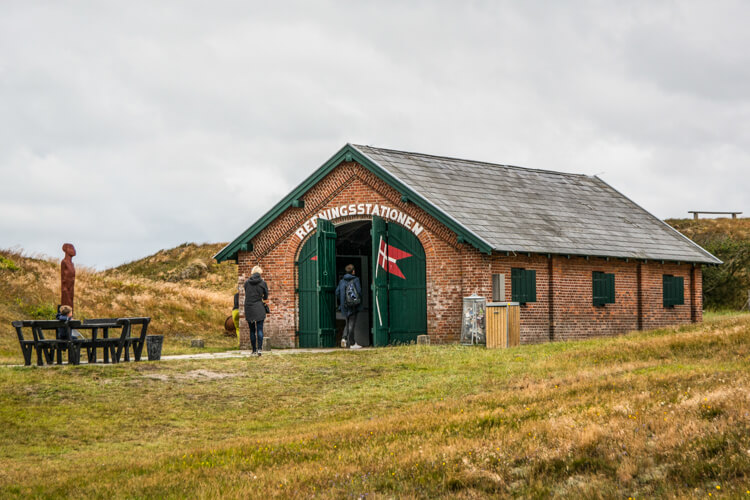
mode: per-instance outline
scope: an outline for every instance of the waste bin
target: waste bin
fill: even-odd
[[[146,335],[146,343],[148,359],[149,361],[153,361],[160,360],[163,341],[163,335]]]
[[[486,332],[486,348],[505,348],[520,345],[520,307],[518,302],[491,302],[486,304],[487,325]]]

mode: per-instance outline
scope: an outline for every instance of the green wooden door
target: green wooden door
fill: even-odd
[[[318,347],[318,302],[317,279],[317,243],[316,238],[312,237],[303,245],[299,257],[298,264],[299,332],[299,347],[304,348]]]
[[[388,344],[389,311],[388,306],[388,269],[387,243],[388,239],[386,222],[382,217],[373,216],[371,232],[372,240],[372,257],[373,267],[372,274],[373,278],[372,285],[373,329],[373,345],[378,346],[384,346]]]
[[[334,347],[336,334],[335,321],[335,311],[336,303],[335,299],[336,277],[335,267],[336,261],[336,233],[334,225],[330,221],[318,218],[315,238],[317,246],[317,295],[318,317],[318,347]]]
[[[395,223],[388,223],[387,228],[389,267],[388,303],[389,307],[389,343],[393,344],[415,342],[419,334],[426,334],[427,319],[426,312],[426,259],[423,247],[416,236],[408,229]]]

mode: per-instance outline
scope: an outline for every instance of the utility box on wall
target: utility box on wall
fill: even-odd
[[[486,344],[487,348],[505,348],[520,345],[520,307],[518,302],[492,302],[486,304]]]

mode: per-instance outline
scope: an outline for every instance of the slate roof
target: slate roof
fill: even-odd
[[[598,177],[532,169],[355,145],[351,146],[497,251],[504,251],[633,258],[717,264],[721,261],[610,186]]]

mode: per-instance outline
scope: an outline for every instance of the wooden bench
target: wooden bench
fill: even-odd
[[[127,325],[123,330],[123,342],[117,350],[117,359],[119,359],[124,348],[125,361],[130,361],[129,352],[132,347],[134,359],[137,362],[141,360],[142,354],[146,342],[147,330],[151,317],[131,317],[129,318],[122,318],[121,321],[126,321]],[[133,336],[133,326],[141,326],[137,336]]]
[[[67,322],[55,320],[26,320],[11,322],[15,329],[23,352],[25,365],[31,365],[32,349],[37,352],[37,365],[41,366],[45,363],[52,364],[56,358],[57,364],[62,364],[62,353],[67,351],[69,364],[80,364],[80,351],[83,341],[71,339],[71,333],[73,329],[78,329],[81,325],[80,321],[72,320]],[[32,339],[26,338],[23,333],[23,328],[30,328],[32,335]],[[57,339],[58,330],[62,330],[64,339]],[[49,338],[45,337],[44,331],[51,331]]]
[[[89,331],[88,338],[83,341],[83,346],[86,350],[88,363],[97,363],[97,349],[102,348],[103,363],[115,362],[119,361],[118,347],[124,342],[123,337],[128,334],[125,331],[126,322],[116,318],[104,319],[98,319],[84,320],[77,329],[80,331]],[[113,337],[108,336],[113,328],[119,330],[119,334]]]
[[[732,219],[737,219],[737,216],[742,214],[744,212],[721,211],[688,211],[688,213],[692,213],[695,220],[698,220],[700,214],[717,215],[731,215]]]
[[[57,363],[62,365],[62,353],[68,352],[68,364],[80,364],[80,349],[86,349],[88,363],[97,363],[97,350],[102,348],[103,363],[118,363],[124,355],[124,361],[130,361],[130,352],[132,348],[134,361],[140,361],[146,340],[147,328],[151,319],[147,317],[135,317],[131,318],[115,318],[86,320],[82,322],[77,320],[63,321],[32,320],[16,321],[12,323],[16,330],[26,366],[31,365],[32,353],[36,349],[38,365]],[[89,339],[71,339],[72,330],[90,331]],[[24,335],[24,328],[31,330],[33,340]],[[133,336],[133,327],[141,326],[137,335]],[[110,337],[110,330],[119,330],[117,335]],[[58,329],[62,332],[61,338],[57,338]],[[45,331],[53,332],[45,338]]]

